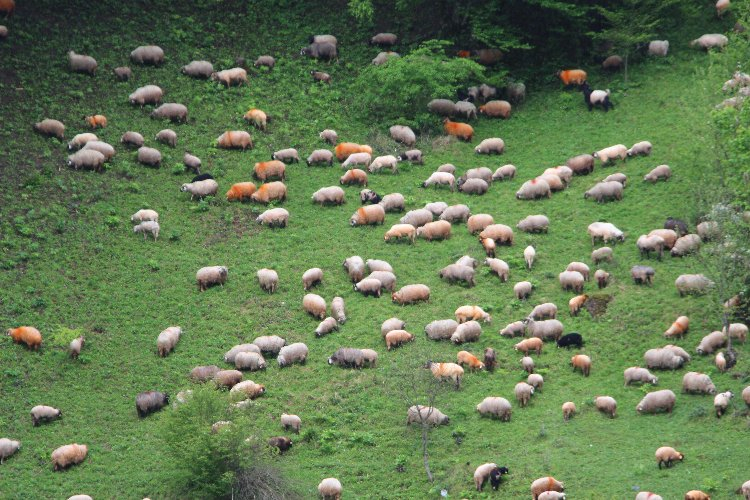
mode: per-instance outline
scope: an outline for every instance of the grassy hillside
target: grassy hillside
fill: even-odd
[[[344,26],[336,12],[320,15],[301,2],[282,2],[283,15],[270,7],[203,1],[191,6],[164,2],[148,8],[123,2],[94,8],[47,2],[24,3],[8,25],[12,34],[0,47],[3,119],[0,125],[0,245],[0,323],[4,328],[34,324],[46,338],[39,354],[3,340],[0,358],[0,435],[22,441],[22,450],[0,467],[0,498],[64,498],[82,492],[97,498],[184,497],[170,480],[176,467],[160,438],[166,411],[140,421],[133,408],[136,394],[149,389],[176,393],[191,386],[186,375],[195,365],[222,364],[222,354],[233,345],[272,334],[310,346],[309,363],[280,371],[274,361],[265,372],[245,375],[268,389],[247,414],[254,424],[246,432],[262,439],[282,434],[277,418],[284,411],[303,418],[303,435],[287,455],[267,459],[282,469],[304,497],[313,497],[320,478],[338,476],[349,498],[427,498],[446,488],[452,498],[527,495],[531,481],[548,473],[564,481],[571,498],[632,498],[640,488],[674,499],[694,488],[728,499],[745,479],[747,416],[740,400],[727,418],[715,419],[711,397],[679,395],[673,415],[637,416],[634,406],[650,388],[622,387],[622,370],[641,363],[644,350],[666,344],[661,334],[679,314],[691,316],[691,333],[678,344],[692,353],[702,336],[721,327],[706,297],[679,298],[672,283],[679,274],[701,271],[696,258],[649,260],[657,272],[653,288],[633,285],[629,268],[641,261],[634,240],[672,216],[695,222],[695,189],[712,163],[708,114],[722,80],[695,76],[710,58],[686,46],[690,37],[731,27],[731,20],[716,21],[707,6],[701,31],[673,35],[671,56],[631,67],[634,84],[623,94],[619,78],[590,69],[593,86],[613,89],[614,112],[587,112],[580,95],[554,86],[530,85],[529,98],[508,121],[477,120],[474,145],[423,135],[417,145],[425,152],[425,166],[402,165],[400,175],[370,175],[370,187],[379,193],[402,192],[411,210],[431,201],[468,204],[473,213],[491,213],[497,222],[513,226],[528,214],[544,213],[552,220],[548,235],[516,234],[515,244],[496,255],[511,264],[511,280],[504,284],[480,266],[476,288],[449,285],[438,278],[438,270],[465,254],[483,259],[481,245],[459,224],[448,242],[385,245],[382,233],[401,216],[387,214],[385,227],[350,228],[347,220],[359,204],[357,187],[346,188],[347,202],[343,207],[314,207],[309,196],[320,187],[337,184],[341,168],[288,167],[289,228],[270,231],[252,222],[263,207],[227,203],[222,196],[205,203],[192,202],[178,187],[192,177],[181,170],[183,152],[192,151],[218,180],[222,194],[235,182],[250,180],[253,164],[280,148],[297,147],[304,156],[323,146],[316,135],[324,128],[337,129],[340,139],[372,144],[380,155],[397,150],[384,128],[356,121],[349,110],[358,90],[349,83],[378,51],[364,44],[369,35]],[[461,348],[480,354],[487,345],[497,349],[501,367],[494,373],[467,374],[461,390],[442,393],[437,406],[451,417],[451,424],[433,431],[430,449],[434,486],[424,480],[418,430],[404,427],[406,408],[398,394],[404,367],[418,367],[428,358],[452,362]],[[547,300],[558,304],[566,332],[581,332],[594,365],[589,379],[569,370],[570,353],[548,345],[536,362],[547,383],[526,409],[516,407],[512,387],[525,378],[511,340],[499,337],[499,330]],[[573,295],[561,291],[556,276],[571,261],[591,262],[587,225],[596,220],[610,220],[627,233],[626,242],[615,247],[615,262],[604,266],[614,277],[605,315],[568,317],[566,303]],[[630,145],[644,139],[655,144],[652,156],[596,170],[546,201],[517,201],[513,195],[522,182],[575,155],[619,143]],[[33,134],[30,124],[48,116],[66,123],[66,140],[84,130],[82,114],[105,113],[110,125],[96,134],[117,147],[117,155],[103,174],[67,169],[65,144]],[[399,286],[423,282],[433,289],[430,303],[404,307],[354,293],[340,263],[350,255],[389,260],[395,269]],[[450,162],[464,169],[513,163],[519,168],[515,181],[494,184],[482,198],[418,187],[438,165]],[[325,270],[324,284],[314,291],[329,301],[337,294],[345,298],[349,320],[339,331],[319,340],[313,336],[317,322],[301,311],[301,274],[312,266]],[[479,304],[494,316],[477,343],[462,347],[427,341],[421,330],[431,320],[448,318],[461,304]],[[253,71],[249,86],[229,89],[180,75],[179,68],[193,59],[210,59],[220,69],[268,52],[279,59],[273,72]],[[189,124],[171,125],[149,119],[148,111],[128,105],[128,93],[151,82],[165,89],[165,101],[186,103],[191,113]],[[709,373],[719,389],[740,393],[748,379],[747,347],[742,345],[739,364],[728,374],[717,373],[711,357],[694,356],[687,369]],[[168,61],[160,68],[133,66],[132,81],[116,83],[110,69],[127,63],[131,49],[150,42],[164,47]],[[338,34],[343,55],[337,64],[317,63],[297,55],[310,33]],[[380,367],[357,371],[329,367],[326,358],[342,345],[378,350]],[[600,205],[583,199],[584,190],[616,170],[629,175],[623,201]],[[165,156],[159,170],[137,165],[134,152],[118,145],[121,134],[136,129]],[[474,493],[471,475],[478,464],[494,461],[511,469],[501,493]],[[89,444],[89,459],[65,473],[53,473],[49,456],[54,448],[72,442]],[[404,319],[417,341],[386,353],[379,325],[392,315]],[[160,212],[161,234],[157,243],[132,233],[129,215],[146,206]],[[511,399],[515,410],[510,424],[480,418],[473,407],[490,395]],[[217,150],[211,143],[227,129],[249,129],[256,147],[248,152]],[[225,286],[198,293],[194,271],[206,265],[227,265],[230,279]],[[83,329],[88,341],[78,362],[52,340],[60,327]],[[100,71],[93,78],[68,72],[65,54],[70,49],[97,57]],[[156,335],[171,324],[185,331],[173,355],[156,357]],[[664,444],[684,451],[687,460],[670,470],[657,470],[652,453]],[[62,408],[64,419],[33,429],[28,411],[38,403]],[[496,136],[504,138],[507,150],[500,158],[474,155],[475,140]],[[275,117],[266,134],[248,128],[241,115],[255,106]],[[277,269],[282,282],[273,296],[260,291],[254,274],[263,266]],[[618,418],[609,420],[594,410],[591,398],[606,393],[619,402]],[[668,183],[644,184],[643,174],[666,162],[675,174]],[[529,278],[538,287],[527,304],[513,299],[512,284]],[[178,132],[177,149],[155,144],[154,134],[169,126]],[[659,387],[679,391],[684,371],[659,373]],[[314,85],[308,73],[322,67],[334,76],[332,86]],[[562,421],[560,405],[574,400],[580,412],[569,424]],[[533,271],[524,270],[522,252],[529,243],[538,249]]]

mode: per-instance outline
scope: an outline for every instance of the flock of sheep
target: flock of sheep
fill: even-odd
[[[493,215],[472,213],[468,205],[434,202],[407,212],[383,236],[385,243],[445,240],[459,224],[465,224],[487,255],[484,263],[504,283],[512,278],[508,263],[495,257],[496,247],[514,245],[514,229],[495,222]],[[228,389],[233,404],[240,408],[267,392],[265,386],[244,378],[244,372],[267,369],[266,357],[275,357],[280,368],[306,362],[309,348],[303,343],[288,344],[281,336],[264,336],[229,349],[222,359],[231,369],[212,364],[195,367],[189,374],[192,381]],[[520,362],[529,377],[515,386],[514,396],[521,409],[542,391],[545,379],[535,371],[534,355],[539,356],[548,340],[560,347],[583,348],[583,335],[565,331],[554,303],[543,303],[500,331],[500,338],[525,337],[511,347],[524,355]],[[346,171],[338,184],[368,187],[368,176],[386,169],[397,173],[399,162],[424,163],[423,153],[415,148],[417,135],[407,126],[393,125],[389,131],[392,138],[410,149],[399,155],[374,156],[371,146],[338,141],[337,132],[327,128],[319,136],[335,148],[314,150],[306,159],[307,165],[333,165],[334,156]],[[622,143],[577,156],[524,182],[516,194],[518,200],[542,199],[567,188],[576,177],[589,175],[597,165],[617,164],[631,157],[652,155],[652,144],[644,140],[628,148]],[[342,262],[356,292],[379,298],[385,289],[396,304],[408,305],[430,300],[431,288],[418,282],[397,287],[397,276],[388,262],[351,255]],[[301,162],[297,149],[289,148],[274,152],[270,161],[255,163],[254,176],[264,183],[243,182],[232,185],[225,194],[228,201],[285,202],[287,165]],[[662,258],[665,249],[674,257],[688,256],[716,234],[716,224],[703,221],[692,234],[684,221],[669,218],[663,226],[637,238],[636,244],[642,258]],[[421,186],[445,186],[468,195],[485,195],[493,184],[514,178],[518,169],[509,163],[492,171],[485,167],[470,169],[459,177],[453,164],[440,165]],[[477,341],[492,318],[481,307],[469,304],[457,308],[453,318],[434,320],[423,328],[428,339],[462,345]],[[681,369],[692,357],[683,349],[671,344],[644,352],[643,362],[624,370],[624,383],[657,384],[659,378],[648,370]],[[591,270],[584,262],[571,262],[558,276],[561,288],[575,293],[568,303],[570,316],[576,316],[590,299],[584,290],[592,275],[599,289],[608,286],[611,274],[602,269]],[[387,213],[406,211],[405,197],[400,193],[379,194],[368,188],[360,192],[361,205],[348,220],[351,226],[383,225]],[[115,148],[88,131],[69,140],[69,166],[99,171],[115,156]],[[437,379],[449,381],[460,391],[465,369],[494,371],[496,350],[487,347],[482,360],[467,350],[458,351],[456,361],[428,362],[426,366]],[[303,297],[301,308],[320,322],[313,332],[319,338],[338,330],[347,320],[344,299],[338,296],[329,301],[311,292]],[[451,121],[457,116],[468,120],[478,117],[473,102],[434,99],[427,110],[443,117],[445,133],[471,143],[475,131],[468,123]],[[484,103],[477,112],[492,118],[509,118],[513,103],[521,102],[526,94],[524,84],[511,84],[505,90],[509,100],[493,100],[499,90],[484,84],[467,90],[472,101]],[[705,335],[695,350],[699,355],[716,354],[715,364],[722,373],[734,365],[734,351],[720,352],[728,338],[745,343],[748,327],[737,322],[725,330]],[[128,98],[133,106],[157,105],[150,117],[185,123],[189,114],[186,105],[162,102],[165,92],[154,84],[136,89]],[[733,392],[719,393],[708,375],[689,371],[683,377],[682,392],[713,395],[717,418],[726,412]],[[216,72],[209,61],[192,61],[181,69],[189,77],[210,78],[229,87],[247,82],[247,72],[239,67]],[[219,184],[210,174],[200,173],[201,159],[186,153],[183,164],[197,176],[179,188],[193,199],[217,195]],[[346,368],[377,368],[378,352],[345,346],[333,352],[326,362]],[[584,197],[600,203],[622,200],[629,179],[622,173],[614,173],[585,192]],[[444,280],[474,287],[480,262],[468,255],[435,271]],[[609,91],[590,90],[584,70],[560,71],[561,82],[582,87],[587,105],[610,109]],[[649,391],[635,408],[637,413],[672,412],[678,398],[671,389]],[[416,340],[402,319],[393,317],[382,323],[381,335],[387,351]],[[129,130],[120,139],[124,147],[137,147],[137,160],[144,165],[159,166],[162,153],[145,145],[143,135]],[[51,455],[54,471],[80,463],[87,457],[88,446],[75,443],[56,448]],[[488,396],[475,406],[479,414],[507,422],[512,418],[512,402],[500,396]],[[332,35],[318,35],[300,52],[311,57],[330,61],[338,56],[338,42]],[[627,236],[612,223],[594,222],[587,228],[593,244],[623,244]],[[412,405],[407,411],[407,424],[444,425],[451,419],[437,408]],[[159,239],[159,213],[143,208],[131,216],[135,233]],[[199,268],[195,280],[200,291],[228,283],[229,269],[223,265]],[[137,416],[146,416],[167,406],[171,400],[165,392],[149,391],[136,395]],[[541,500],[565,498],[563,482],[544,476],[531,483],[532,497]],[[488,480],[496,490],[509,468],[486,462],[475,470],[474,485],[479,492]],[[249,132],[229,129],[216,139],[217,147],[245,150],[254,146]],[[713,284],[703,275],[685,274],[674,281],[678,294],[703,293]],[[42,345],[42,335],[35,327],[23,326],[7,330],[13,341],[35,350]],[[156,342],[158,356],[167,356],[175,349],[183,332],[179,326],[172,326],[159,333]],[[312,202],[322,205],[342,205],[347,193],[339,186],[327,186],[312,193]],[[135,64],[158,65],[164,61],[164,51],[156,46],[141,46],[129,55]],[[516,230],[544,234],[554,221],[539,213],[518,221]],[[286,227],[291,216],[285,208],[274,207],[262,213],[256,222],[273,227]],[[94,57],[68,52],[70,70],[94,75],[98,66]],[[62,417],[61,409],[40,405],[30,410],[34,426]],[[46,119],[34,125],[35,131],[63,140],[66,126],[55,119]],[[261,290],[274,294],[280,278],[276,270],[263,268],[256,273]],[[474,149],[476,154],[503,154],[506,145],[502,138],[484,138]],[[656,278],[653,267],[640,264],[630,270],[635,284],[651,285]],[[340,498],[343,486],[337,478],[325,478],[317,488],[324,498]],[[683,454],[669,447],[660,447],[655,454],[659,468],[683,460]],[[680,315],[664,334],[667,339],[681,338],[689,331],[689,317]],[[579,352],[571,357],[571,367],[588,378],[594,365],[590,357]],[[324,270],[312,267],[300,277],[306,292],[323,282]],[[614,419],[618,402],[611,396],[597,396],[594,407]],[[243,117],[260,130],[266,130],[269,119],[264,111],[252,108]],[[644,177],[645,182],[667,181],[672,175],[671,167],[660,164]],[[704,35],[692,43],[706,49],[727,44],[724,35]],[[0,463],[20,450],[20,443],[3,437],[0,441]],[[591,252],[593,265],[613,260],[615,249],[605,245]],[[531,281],[516,282],[513,293],[518,300],[527,300],[535,293]],[[282,414],[281,427],[299,433],[303,421],[298,415]],[[154,139],[175,148],[179,136],[172,129],[164,129]],[[724,85],[728,88],[750,89],[750,78],[739,73]],[[394,34],[382,33],[373,37],[371,43],[390,48],[398,41]],[[267,442],[283,453],[294,444],[287,436],[274,436]],[[92,130],[108,126],[105,115],[91,115],[84,119]],[[649,54],[665,56],[670,45],[665,40],[650,43]],[[537,249],[529,245],[522,253],[528,269],[532,270]],[[81,336],[70,343],[70,356],[77,358],[86,341]],[[566,422],[577,413],[574,402],[562,404],[563,417]],[[275,58],[263,54],[254,65],[274,68]],[[129,67],[114,68],[117,79],[126,80],[132,75]],[[618,68],[622,60],[613,55],[604,62],[604,68]],[[381,64],[397,53],[381,52],[372,63]],[[314,70],[313,79],[330,83],[330,75]],[[187,402],[192,391],[177,393],[176,404]],[[687,492],[685,499],[709,498],[704,492]],[[657,494],[640,492],[635,499],[661,499]],[[217,433],[232,422],[217,422],[212,429]],[[750,480],[741,487],[746,498],[750,498]],[[741,394],[750,407],[749,386]]]

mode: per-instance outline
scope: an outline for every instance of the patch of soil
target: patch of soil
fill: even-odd
[[[590,296],[587,300],[584,305],[592,317],[598,317],[606,313],[607,308],[608,304],[613,298],[613,296],[608,294],[599,294],[601,295]]]

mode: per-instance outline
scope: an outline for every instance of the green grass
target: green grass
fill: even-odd
[[[508,121],[478,120],[475,138],[501,136],[507,144],[503,157],[475,156],[471,145],[422,137],[425,166],[402,166],[400,175],[371,175],[370,187],[380,193],[402,192],[410,210],[436,200],[468,204],[473,213],[491,213],[497,222],[513,226],[526,215],[544,212],[551,220],[549,235],[516,234],[515,246],[497,251],[511,266],[511,280],[504,284],[480,266],[475,289],[439,281],[438,270],[465,254],[483,258],[481,245],[459,224],[448,242],[385,245],[381,235],[401,216],[389,213],[384,227],[349,228],[348,218],[359,205],[357,187],[346,188],[347,204],[323,209],[309,202],[318,187],[337,184],[341,168],[288,167],[289,228],[270,231],[253,223],[260,206],[227,203],[222,196],[200,205],[178,190],[191,176],[173,173],[186,149],[199,156],[224,193],[232,183],[249,180],[254,162],[270,159],[272,150],[296,146],[304,156],[322,146],[316,133],[325,128],[337,129],[340,139],[372,144],[381,155],[400,148],[387,137],[387,127],[357,122],[350,111],[357,90],[350,83],[378,51],[364,46],[365,35],[342,27],[335,16],[302,15],[303,7],[287,1],[283,17],[264,7],[236,10],[234,6],[205,1],[192,8],[163,3],[144,15],[134,6],[111,4],[112,14],[46,2],[23,4],[8,25],[12,36],[0,45],[3,118],[0,128],[1,233],[0,322],[4,328],[28,323],[42,330],[46,343],[38,354],[4,340],[0,352],[0,435],[22,441],[23,449],[0,468],[0,497],[62,498],[84,492],[95,498],[178,497],[170,478],[176,467],[159,436],[164,413],[138,420],[133,405],[137,392],[156,389],[174,394],[191,386],[186,376],[195,365],[222,364],[222,354],[237,343],[273,333],[310,346],[309,363],[280,371],[276,365],[245,377],[266,385],[267,392],[248,413],[254,425],[246,431],[263,439],[282,433],[277,417],[283,412],[300,414],[309,442],[299,441],[287,455],[267,459],[282,468],[303,496],[312,498],[322,477],[339,477],[349,498],[426,498],[447,487],[451,498],[526,497],[530,481],[547,474],[564,481],[571,498],[632,498],[638,488],[676,499],[692,488],[708,490],[717,498],[729,498],[745,479],[747,417],[739,396],[727,418],[714,418],[711,397],[679,395],[674,415],[637,416],[634,407],[648,388],[622,388],[622,370],[641,363],[644,350],[666,344],[661,334],[679,314],[691,316],[691,334],[677,343],[692,352],[702,336],[719,327],[707,297],[679,298],[672,282],[680,273],[701,272],[696,258],[651,260],[657,274],[653,288],[633,285],[628,269],[640,261],[634,240],[673,216],[695,221],[695,188],[713,164],[708,113],[723,79],[695,75],[710,57],[686,47],[694,32],[674,35],[669,58],[632,66],[633,85],[624,93],[619,78],[590,69],[593,86],[613,89],[614,112],[587,112],[578,93],[561,91],[557,85],[529,85],[529,98]],[[419,366],[427,358],[452,362],[459,349],[480,353],[488,345],[498,350],[500,368],[494,373],[467,374],[461,391],[446,390],[437,403],[452,423],[431,433],[431,465],[437,481],[430,486],[421,467],[419,430],[404,427],[406,408],[397,394],[404,366]],[[589,379],[570,372],[569,353],[548,345],[536,362],[546,386],[526,410],[515,406],[512,387],[525,377],[510,341],[497,332],[545,300],[558,303],[566,332],[581,331],[594,364]],[[626,242],[615,247],[609,308],[604,316],[570,318],[556,276],[571,260],[590,262],[591,245],[585,227],[595,220],[610,220],[627,233]],[[569,189],[541,202],[517,201],[513,195],[522,182],[574,155],[621,142],[629,146],[642,139],[654,143],[654,154],[576,178]],[[105,113],[111,125],[97,134],[118,149],[106,173],[77,172],[64,168],[65,145],[31,133],[31,123],[50,116],[66,122],[66,140],[83,130],[82,114]],[[341,266],[343,259],[354,254],[391,262],[399,284],[425,283],[433,289],[431,302],[407,307],[355,294]],[[464,169],[513,163],[520,170],[514,181],[494,184],[483,198],[417,187],[438,165],[449,162]],[[276,69],[251,76],[249,87],[227,89],[180,75],[179,68],[193,59],[207,58],[220,68],[232,67],[236,55],[252,60],[266,52],[278,56]],[[316,322],[301,311],[301,274],[311,266],[324,269],[324,284],[314,291],[329,301],[337,294],[345,298],[349,320],[339,331],[319,340],[314,337]],[[430,320],[448,318],[462,304],[479,304],[494,315],[478,343],[460,347],[427,341],[421,331]],[[166,101],[186,103],[191,117],[188,125],[161,124],[127,102],[128,93],[149,82],[163,86]],[[157,145],[165,157],[160,170],[137,165],[134,152],[118,145],[122,132],[136,129],[152,147],[155,133],[166,126],[178,131],[178,148]],[[256,105],[274,117],[267,134],[251,130],[256,148],[247,152],[216,150],[211,144],[224,129],[247,129],[241,114]],[[339,64],[319,64],[296,55],[309,33],[339,32],[343,55]],[[739,346],[740,361],[730,374],[718,374],[710,357],[694,357],[687,369],[709,373],[719,389],[740,393],[748,378],[747,346]],[[132,66],[134,79],[115,83],[111,68],[128,63],[129,51],[146,42],[164,46],[168,60],[162,68]],[[381,355],[378,369],[355,371],[329,367],[325,359],[340,346],[375,348]],[[584,190],[614,171],[625,172],[630,180],[622,202],[599,205],[583,199]],[[512,471],[499,494],[473,492],[474,467],[493,460]],[[89,444],[90,455],[82,465],[54,474],[48,457],[54,448],[72,442]],[[379,324],[393,315],[405,319],[417,342],[386,353]],[[155,243],[132,233],[129,215],[146,206],[160,212],[161,238]],[[479,418],[474,405],[492,394],[514,402],[514,415],[509,424]],[[50,341],[60,326],[86,331],[87,343],[77,362]],[[228,285],[198,293],[194,271],[209,264],[229,267]],[[65,53],[70,49],[96,56],[100,66],[96,78],[68,73]],[[156,356],[156,335],[170,324],[185,330],[175,352],[163,359]],[[33,429],[28,411],[38,403],[62,408],[64,419]],[[658,471],[652,453],[661,445],[673,445],[688,457],[672,469]],[[282,280],[274,296],[261,292],[254,275],[262,267],[276,268]],[[612,421],[597,413],[590,402],[603,393],[618,399],[618,417]],[[668,163],[675,173],[669,183],[645,184],[640,180],[654,165]],[[529,278],[538,285],[528,304],[513,299],[512,284]],[[659,373],[661,387],[679,391],[684,371]],[[333,86],[313,85],[308,70],[320,66],[333,75]],[[728,28],[733,22],[712,20],[708,7],[700,34]],[[562,422],[560,404],[574,400],[580,413],[568,424]],[[522,251],[530,243],[538,249],[533,271],[524,270]],[[463,433],[460,446],[451,434]]]

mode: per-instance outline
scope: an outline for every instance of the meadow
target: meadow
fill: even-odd
[[[187,498],[173,479],[180,466],[167,451],[162,436],[170,408],[145,419],[137,418],[133,403],[139,391],[160,390],[173,395],[192,386],[187,373],[197,365],[223,364],[224,351],[263,334],[309,345],[308,363],[281,370],[271,358],[267,370],[244,376],[266,386],[268,392],[242,413],[253,424],[246,431],[262,440],[283,434],[277,418],[284,411],[302,416],[302,433],[286,455],[264,454],[263,461],[281,469],[301,497],[312,498],[322,477],[339,477],[347,498],[436,498],[444,487],[451,498],[527,497],[531,481],[549,474],[564,482],[570,499],[633,498],[640,489],[674,499],[695,488],[729,499],[746,479],[748,415],[739,395],[750,379],[747,345],[737,346],[740,361],[730,373],[718,373],[711,357],[694,355],[686,369],[659,373],[659,387],[678,393],[673,415],[637,416],[635,405],[651,387],[623,387],[623,369],[641,364],[644,351],[669,343],[661,335],[678,315],[691,317],[690,335],[676,343],[693,354],[701,336],[721,327],[711,296],[679,297],[673,284],[677,275],[702,271],[696,257],[641,260],[634,241],[672,216],[696,223],[698,195],[715,160],[709,114],[729,73],[711,70],[715,57],[687,46],[691,37],[730,29],[733,22],[715,19],[707,6],[705,21],[670,35],[671,54],[663,59],[643,59],[631,66],[630,87],[623,89],[621,76],[586,65],[595,88],[611,88],[615,110],[588,112],[580,94],[543,75],[527,80],[528,96],[508,121],[478,118],[472,145],[444,139],[438,126],[419,135],[417,147],[425,153],[425,165],[400,164],[400,174],[371,174],[369,187],[381,194],[401,192],[412,210],[432,201],[463,203],[512,227],[527,214],[545,214],[552,220],[548,235],[517,233],[513,247],[499,247],[497,256],[511,265],[511,280],[503,284],[482,265],[473,289],[440,281],[437,271],[464,255],[485,258],[479,242],[459,223],[448,241],[387,244],[382,233],[402,215],[387,213],[385,226],[351,228],[348,219],[359,205],[359,187],[346,187],[346,205],[320,208],[309,199],[318,188],[338,184],[341,167],[288,166],[288,228],[272,230],[254,223],[263,206],[227,202],[222,195],[234,182],[251,180],[252,166],[281,148],[296,147],[302,156],[325,146],[317,136],[325,127],[337,130],[340,140],[371,144],[378,155],[404,150],[388,137],[388,124],[370,123],[355,114],[357,89],[351,82],[379,51],[365,44],[371,34],[338,25],[336,11],[314,16],[302,2],[279,2],[283,15],[263,5],[155,2],[144,17],[141,4],[107,2],[103,9],[41,1],[25,3],[8,23],[12,35],[0,45],[0,248],[0,323],[4,328],[34,324],[46,338],[42,350],[35,354],[3,337],[0,350],[0,436],[22,441],[22,450],[0,466],[0,498],[64,498],[82,492],[97,498]],[[406,407],[400,393],[427,359],[451,362],[462,348],[478,354],[490,345],[499,353],[496,372],[467,373],[460,391],[441,391],[436,404],[452,422],[431,432],[429,452],[435,483],[425,481],[419,429],[405,427]],[[526,379],[512,341],[497,332],[547,301],[557,303],[566,332],[581,332],[594,368],[587,379],[568,366],[574,351],[547,346],[535,360],[546,386],[524,410],[513,399],[513,385]],[[615,261],[601,266],[614,278],[600,293],[590,281],[585,291],[611,296],[603,315],[570,317],[557,276],[571,260],[591,264],[587,226],[598,219],[613,222],[626,233],[626,241],[615,246]],[[522,183],[574,155],[644,140],[654,143],[653,155],[597,169],[550,199],[520,202],[513,196]],[[85,130],[82,114],[105,113],[110,126],[95,133],[118,149],[104,174],[66,168],[66,143],[32,133],[31,124],[48,116],[66,123],[66,140]],[[422,282],[432,289],[430,302],[405,307],[355,293],[341,264],[350,255],[387,260],[393,265],[399,286]],[[465,169],[513,164],[519,168],[515,180],[492,184],[486,196],[473,197],[443,189],[422,189],[419,184],[444,162]],[[428,341],[422,331],[431,320],[448,318],[463,304],[478,304],[493,315],[477,343],[461,346]],[[324,269],[324,283],[313,291],[327,299],[345,298],[348,320],[337,333],[315,339],[316,320],[302,312],[302,273],[313,266]],[[250,85],[230,88],[180,75],[180,66],[202,58],[223,69],[267,53],[278,58],[273,71],[251,69]],[[154,83],[165,89],[165,101],[186,103],[191,113],[188,124],[160,123],[126,99],[136,87]],[[712,397],[678,394],[685,371],[707,372],[720,391],[731,390],[738,396],[726,418],[715,419]],[[181,168],[184,151],[197,155],[219,184],[219,196],[199,203],[178,189],[192,177]],[[350,370],[328,366],[327,357],[341,346],[375,349],[381,355],[376,369]],[[330,32],[338,35],[342,54],[338,63],[323,63],[298,56],[309,35]],[[629,176],[623,201],[603,204],[583,199],[583,191],[616,170]],[[118,140],[126,130],[137,130],[165,156],[160,169],[145,168]],[[52,472],[49,455],[57,446],[73,442],[89,444],[87,461],[63,473]],[[486,461],[510,468],[499,493],[473,491],[472,471]],[[405,320],[416,341],[386,353],[379,325],[393,315]],[[157,242],[133,234],[130,215],[144,207],[160,213],[161,234]],[[474,407],[486,396],[503,396],[514,404],[509,424],[479,417]],[[128,55],[135,46],[153,43],[164,47],[167,63],[157,68],[130,65]],[[248,129],[256,145],[248,152],[219,150],[212,143],[224,130]],[[228,284],[199,293],[194,272],[209,264],[229,267]],[[96,56],[100,67],[94,78],[68,71],[67,50]],[[174,353],[163,359],[156,355],[156,336],[171,324],[185,331]],[[28,410],[39,403],[63,409],[63,419],[33,428]],[[653,453],[665,444],[686,453],[685,461],[668,470],[658,470]],[[280,289],[272,296],[260,290],[254,273],[263,266],[278,270]],[[473,146],[486,137],[503,137],[507,151],[501,156],[474,155]],[[241,115],[256,106],[274,117],[266,133],[248,127]],[[87,342],[78,361],[67,357],[66,328],[84,331]],[[653,287],[634,285],[628,271],[640,262],[657,269]],[[607,419],[593,407],[593,396],[605,394],[618,400],[618,418]],[[641,177],[658,164],[669,164],[674,175],[667,183],[646,184]],[[512,284],[528,279],[537,286],[529,302],[515,300]],[[153,135],[167,126],[179,134],[176,149],[157,144]],[[110,69],[123,64],[134,68],[131,81],[117,83]],[[332,85],[314,84],[308,72],[317,67],[332,74]],[[538,258],[531,272],[525,269],[522,252],[527,245],[535,246]],[[570,422],[563,422],[560,405],[573,400],[580,411]],[[418,42],[407,38],[403,53]]]

